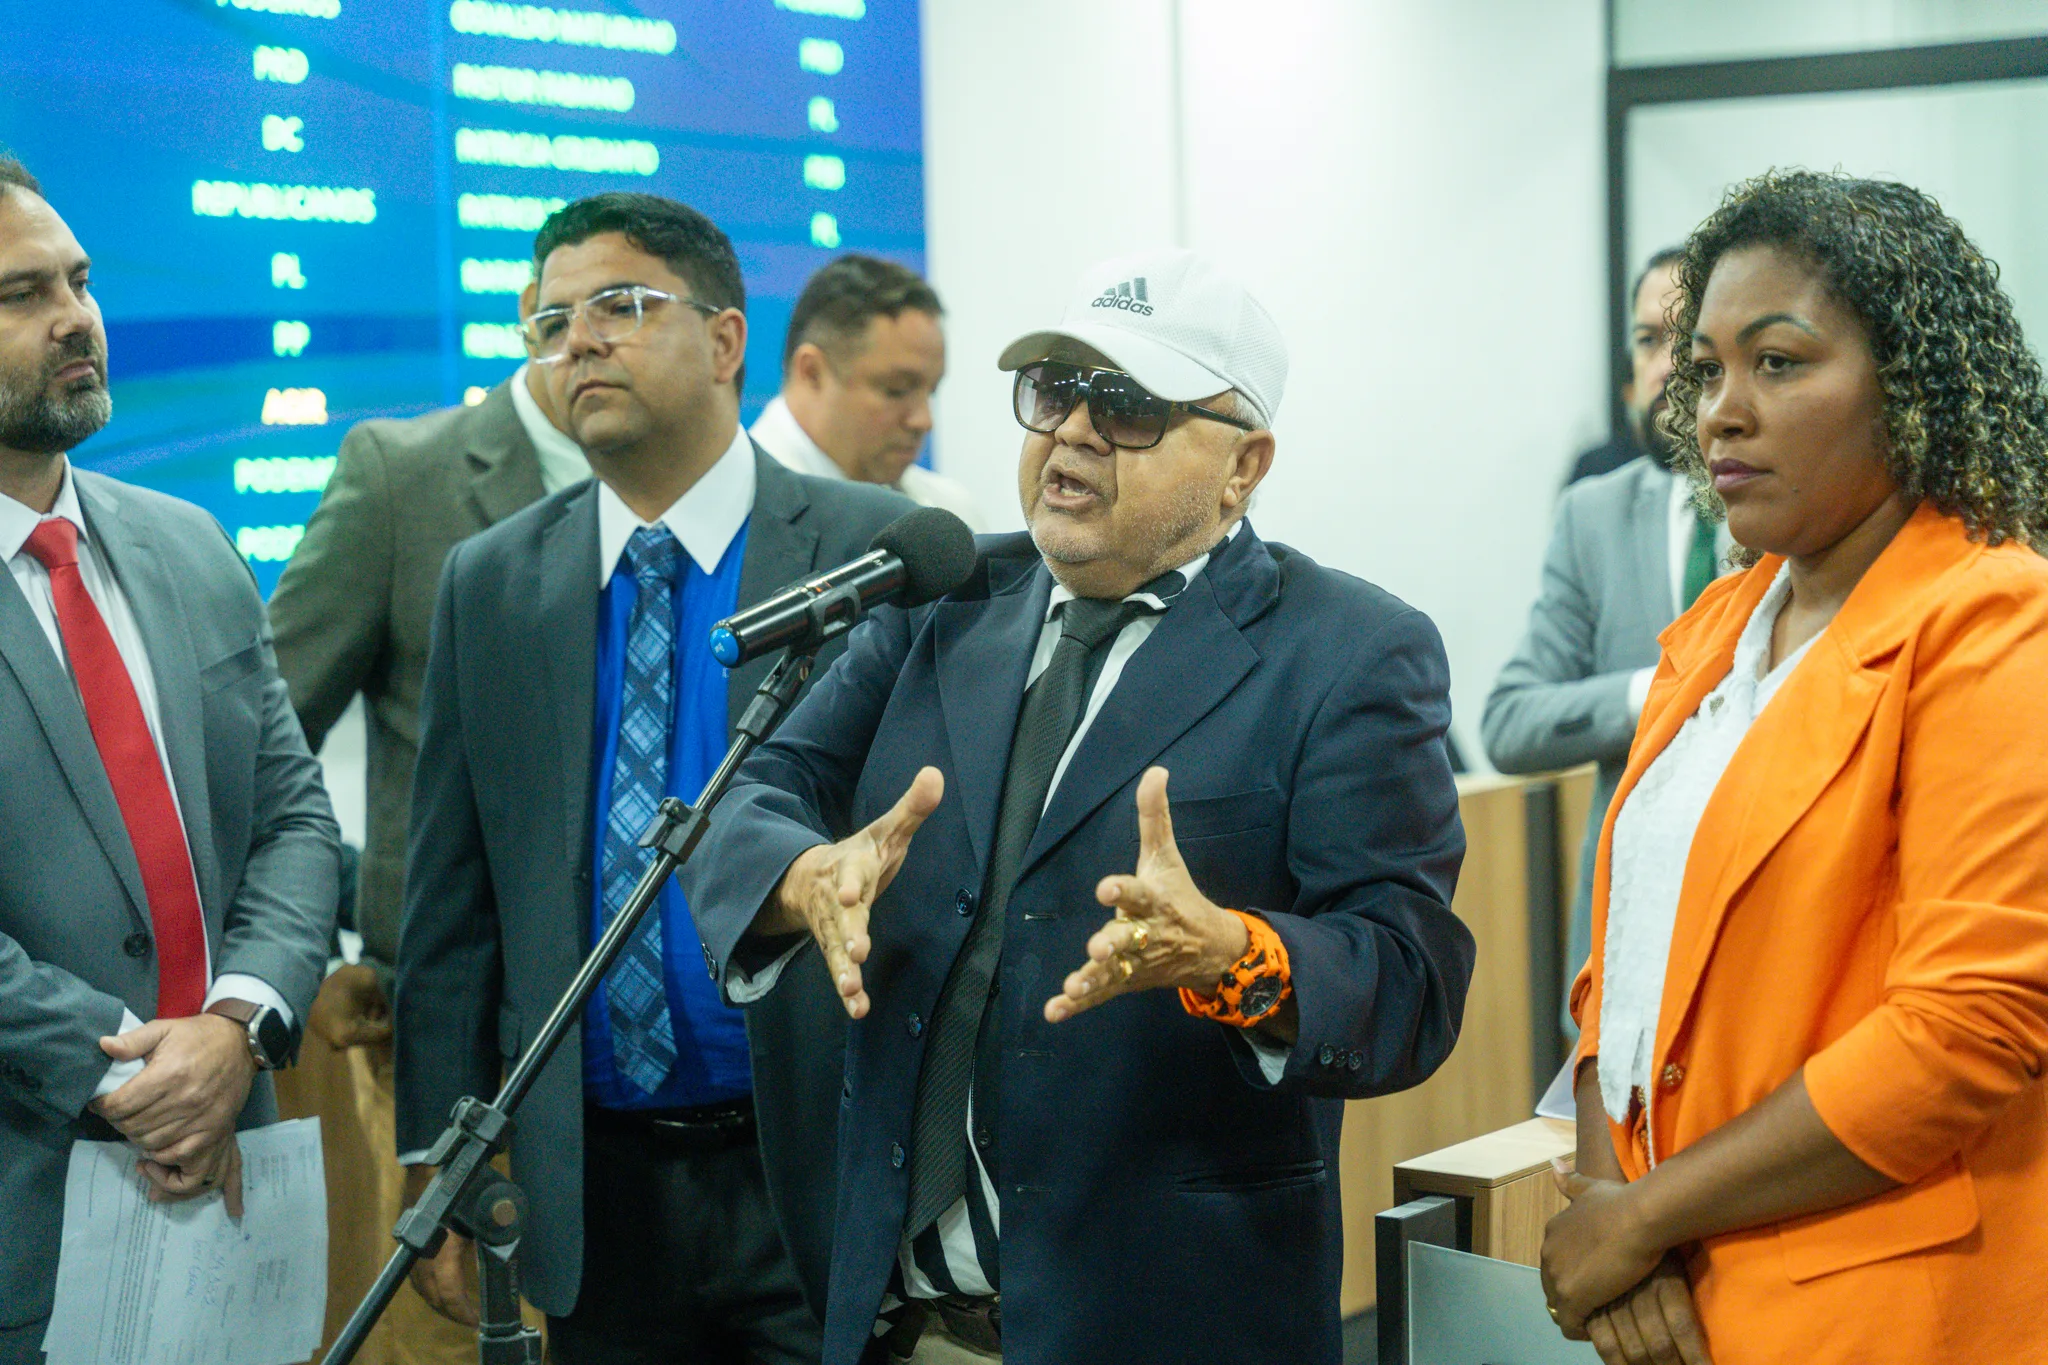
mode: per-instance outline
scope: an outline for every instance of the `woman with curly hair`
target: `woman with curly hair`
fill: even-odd
[[[1721,502],[1750,568],[1718,582],[1671,629],[1597,856],[1593,956],[1577,983],[1579,1159],[1542,1251],[1550,1310],[1568,1336],[1591,1338],[1606,1362],[2007,1362],[2048,1360],[2048,791],[2048,563],[2033,549],[2048,543],[2048,400],[1994,268],[1928,196],[1896,183],[1777,172],[1737,187],[1690,239],[1680,268],[1669,426],[1702,496]]]

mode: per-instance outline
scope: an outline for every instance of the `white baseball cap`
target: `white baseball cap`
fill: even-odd
[[[1191,250],[1173,249],[1139,253],[1101,262],[1084,271],[1057,327],[1024,334],[1003,349],[998,367],[1009,372],[1049,357],[1062,339],[1078,342],[1101,354],[1157,396],[1174,401],[1194,401],[1234,389],[1256,409],[1264,426],[1271,426],[1284,390],[1288,362],[1284,340],[1270,315],[1246,289],[1207,258]]]

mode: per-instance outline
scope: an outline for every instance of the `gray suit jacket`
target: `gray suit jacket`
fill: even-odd
[[[493,389],[479,406],[447,409],[413,419],[366,421],[343,440],[333,476],[269,602],[279,665],[310,747],[316,752],[354,695],[363,694],[367,713],[367,836],[358,878],[356,921],[371,963],[385,969],[395,960],[403,896],[406,840],[419,733],[419,703],[437,586],[447,552],[456,544],[543,497],[540,463],[510,397],[509,380]]]
[[[506,1065],[531,1041],[588,950],[593,851],[590,802],[598,603],[598,521],[594,483],[555,494],[453,550],[444,569],[425,687],[395,1013],[398,1148],[429,1147],[462,1095],[493,1095]],[[796,977],[746,1013],[762,1156],[777,1219],[814,1307],[822,1311],[831,1248],[836,1136],[847,1022],[818,954],[808,951],[790,968]],[[568,1313],[579,1293],[583,1260],[583,1093],[580,1031],[572,1030],[519,1112],[511,1166],[533,1207],[521,1253],[523,1286],[532,1302],[553,1316]],[[745,546],[738,601],[750,605],[796,579],[863,554],[875,532],[914,505],[887,489],[796,475],[756,449],[757,489]],[[736,720],[772,661],[764,657],[732,674],[729,720]],[[822,654],[818,674],[839,650]]]
[[[1659,661],[1658,634],[1675,618],[1670,581],[1669,475],[1644,456],[1616,470],[1574,483],[1561,495],[1540,589],[1525,637],[1497,680],[1484,709],[1481,728],[1488,759],[1504,773],[1538,772],[1596,762],[1599,766],[1567,944],[1566,973],[1574,975],[1590,953],[1591,872],[1599,832],[1637,729],[1626,700],[1630,675]]]
[[[0,572],[0,1329],[37,1322],[51,1311],[69,1149],[75,1140],[114,1136],[86,1107],[109,1065],[96,1040],[117,1031],[125,1008],[146,1021],[155,1015],[157,966],[141,873],[74,683],[11,576]],[[275,670],[263,607],[250,572],[215,521],[191,505],[80,470],[73,473],[89,536],[119,582],[148,648],[168,754],[195,871],[215,973],[250,973],[274,987],[302,1022],[320,982],[333,918],[337,878],[337,834],[316,762],[309,756]],[[269,1079],[260,1077],[239,1120],[243,1128],[275,1119]]]

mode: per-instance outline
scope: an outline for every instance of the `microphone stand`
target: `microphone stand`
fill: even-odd
[[[846,605],[842,594],[831,593],[813,603],[810,639],[791,646],[765,677],[739,723],[729,751],[693,806],[666,797],[638,843],[657,853],[490,1104],[469,1096],[457,1102],[449,1123],[424,1160],[439,1172],[393,1230],[399,1245],[326,1354],[326,1365],[349,1365],[418,1259],[436,1254],[448,1229],[474,1240],[479,1272],[479,1358],[482,1365],[540,1365],[541,1333],[525,1326],[520,1312],[516,1258],[526,1204],[524,1193],[489,1164],[509,1144],[516,1110],[671,875],[689,858],[707,831],[710,814],[745,760],[777,726],[810,675],[818,648],[854,622],[826,620],[829,609]],[[852,597],[853,618],[862,614],[858,597]]]

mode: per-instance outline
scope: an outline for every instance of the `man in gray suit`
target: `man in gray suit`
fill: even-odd
[[[1599,831],[1625,763],[1659,654],[1657,636],[1725,565],[1729,545],[1724,526],[1696,512],[1687,480],[1669,468],[1669,444],[1655,421],[1664,409],[1672,346],[1664,313],[1676,289],[1677,249],[1665,249],[1649,259],[1632,292],[1631,380],[1624,390],[1632,431],[1646,454],[1613,471],[1573,482],[1561,495],[1538,597],[1524,638],[1500,674],[1483,711],[1481,727],[1488,758],[1503,773],[1532,773],[1596,762],[1599,766],[1567,939],[1563,989],[1590,955],[1592,871]]]
[[[352,699],[360,694],[366,707],[367,831],[354,900],[354,923],[363,940],[362,961],[335,969],[322,989],[308,1022],[331,1047],[364,1049],[366,1066],[355,1069],[356,1101],[380,1160],[373,1216],[388,1229],[401,1211],[403,1176],[389,1142],[395,1106],[389,1003],[403,901],[406,842],[419,730],[419,706],[436,591],[445,557],[455,543],[590,475],[586,457],[554,422],[537,369],[524,366],[479,403],[402,420],[372,420],[355,427],[341,444],[335,471],[269,603],[279,665],[307,740],[316,753]],[[432,1313],[405,1289],[389,1311],[401,1357],[409,1365],[468,1361],[475,1356],[474,1336]],[[354,1115],[323,1115],[329,1123],[357,1121]],[[521,312],[532,310],[530,287]]]
[[[647,861],[634,841],[663,793],[695,798],[768,661],[725,675],[708,654],[709,625],[797,578],[854,557],[911,503],[888,490],[797,476],[755,448],[738,424],[738,382],[745,349],[744,285],[726,236],[693,209],[643,194],[603,194],[559,210],[538,236],[539,303],[526,328],[553,405],[588,455],[596,480],[552,496],[454,548],[444,570],[424,691],[396,1004],[399,1147],[417,1161],[463,1094],[492,1094],[504,1065],[528,1043]],[[829,1255],[845,1016],[814,953],[791,1000],[738,1014],[720,1001],[680,892],[671,884],[519,1112],[512,1171],[533,1202],[521,1263],[527,1297],[551,1317],[550,1351],[558,1361],[815,1361],[820,1331],[804,1297],[821,1306]],[[458,1272],[469,1251],[454,1240],[415,1277],[428,1299],[461,1316],[474,1312]]]
[[[183,1199],[224,1191],[231,1212],[240,1213],[238,1130],[274,1120],[274,1091],[261,1071],[287,1062],[324,967],[338,878],[337,834],[328,802],[275,670],[263,607],[252,576],[218,524],[196,507],[73,468],[65,454],[109,420],[105,335],[83,250],[19,164],[0,158],[0,557],[9,572],[0,578],[0,1362],[36,1362],[53,1297],[69,1150],[75,1141],[129,1139],[159,1198]]]

